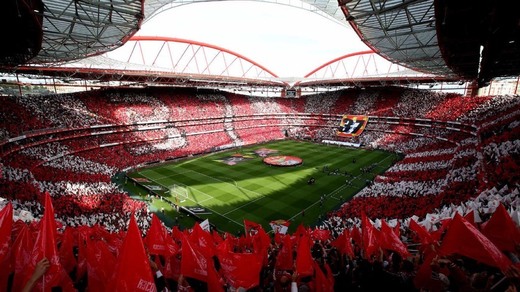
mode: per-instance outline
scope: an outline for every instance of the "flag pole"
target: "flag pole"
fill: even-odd
[[[48,213],[47,206],[48,208],[47,199],[50,201],[50,194],[45,193],[44,204],[45,208],[44,213],[44,215],[41,220],[46,219],[42,222],[43,226],[43,234],[46,234],[47,230],[45,229],[48,227],[45,223],[48,218],[45,218]],[[46,240],[42,240],[43,244],[43,256],[45,259],[46,245]],[[45,274],[47,273],[44,273],[42,277],[43,282],[42,285],[42,290],[45,291]],[[45,239],[47,239],[46,236]],[[37,265],[38,263],[35,264]],[[36,270],[36,265],[35,267]]]

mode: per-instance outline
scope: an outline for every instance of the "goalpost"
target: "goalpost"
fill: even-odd
[[[170,195],[171,196],[176,199],[175,200],[177,204],[185,202],[189,197],[189,189],[186,185],[180,184],[175,184],[169,187]]]

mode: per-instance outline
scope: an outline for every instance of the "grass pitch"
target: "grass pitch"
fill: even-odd
[[[126,174],[130,177],[142,182],[158,194],[185,207],[201,207],[210,212],[199,217],[206,218],[220,230],[235,233],[243,231],[243,220],[247,219],[262,224],[266,231],[270,231],[269,221],[283,219],[291,221],[290,231],[294,230],[300,223],[311,226],[317,223],[319,218],[353,196],[378,174],[383,172],[399,159],[398,155],[388,152],[342,147],[289,140],[283,140],[226,151],[150,167]],[[254,152],[260,149],[269,149],[277,152],[269,155],[287,155],[301,157],[303,161],[302,165],[290,167],[267,166],[261,157]],[[315,178],[315,184],[307,184],[311,177]],[[156,207],[165,206],[159,203]],[[369,168],[369,172],[361,170]]]

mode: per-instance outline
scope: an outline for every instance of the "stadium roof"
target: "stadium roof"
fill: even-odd
[[[477,80],[480,87],[486,85],[492,78],[518,76],[520,71],[520,1],[485,1],[459,0],[455,1],[439,0],[338,0],[348,20],[359,33],[360,37],[374,50],[393,61],[417,70],[447,76],[457,76],[465,80]]]
[[[304,8],[344,24],[350,23],[365,43],[376,52],[391,61],[414,70],[450,79],[461,78],[468,80],[478,79],[481,86],[494,77],[519,75],[520,70],[520,15],[516,13],[519,3],[511,3],[514,7],[491,3],[484,8],[468,0],[455,1],[433,0],[303,0],[304,2],[288,0],[265,0],[260,2],[276,3]],[[0,14],[4,27],[16,26],[19,30],[8,30],[5,37],[7,43],[14,44],[0,49],[0,63],[9,66],[28,64],[48,64],[79,59],[102,54],[121,46],[137,32],[143,22],[169,8],[207,0],[174,1],[168,0],[100,0],[96,1],[58,0],[7,0],[4,9]]]
[[[348,19],[357,30],[363,41],[376,51],[390,60],[417,70],[442,75],[453,75],[452,70],[447,67],[442,57],[436,34],[434,1],[424,0],[383,0],[379,1],[363,0],[354,1],[340,0]]]
[[[477,80],[480,86],[484,86],[492,79],[496,77],[508,77],[520,75],[520,1],[485,1],[459,0],[455,1],[441,0],[436,0],[436,24],[439,42],[447,65],[458,75],[469,80]]]
[[[0,11],[0,20],[4,27],[12,27],[23,28],[16,30],[8,30],[4,40],[11,44],[15,44],[14,47],[0,49],[0,61],[4,64],[16,65],[29,63],[35,64],[60,62],[74,60],[104,53],[120,46],[140,29],[141,24],[155,15],[170,8],[193,3],[213,1],[203,0],[176,1],[168,0],[108,0],[88,1],[66,0],[6,0],[5,9]],[[318,1],[308,4],[298,1],[256,0],[260,2],[275,3],[300,7],[328,17],[333,17],[345,20],[334,1]]]
[[[0,14],[4,27],[22,27],[22,30],[7,30],[7,43],[17,46],[18,53],[3,47],[1,58],[3,62],[12,64],[29,62],[34,63],[44,63],[71,60],[102,53],[121,45],[138,30],[144,16],[144,7],[141,0],[101,0],[97,1],[55,0],[6,0],[6,8]]]

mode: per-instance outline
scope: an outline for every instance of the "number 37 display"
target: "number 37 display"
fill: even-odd
[[[359,136],[363,131],[368,121],[368,116],[358,115],[344,115],[341,120],[340,124],[337,131],[337,136],[346,137],[352,137]]]

